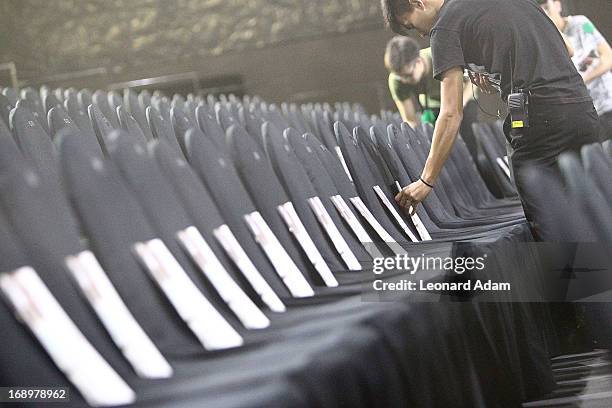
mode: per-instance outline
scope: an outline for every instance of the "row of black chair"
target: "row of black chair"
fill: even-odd
[[[256,97],[167,98],[158,94],[88,90],[2,90],[0,130],[0,286],[6,302],[0,302],[2,325],[2,385],[59,385],[72,389],[72,405],[215,406],[423,406],[510,406],[550,390],[553,385],[547,349],[549,337],[545,307],[498,302],[443,305],[435,302],[454,298],[438,292],[402,293],[397,302],[363,302],[375,281],[416,280],[420,275],[392,269],[377,277],[372,273],[373,259],[387,255],[452,257],[458,255],[457,241],[481,243],[500,279],[517,268],[538,274],[538,257],[525,258],[509,243],[530,239],[518,199],[493,197],[461,140],[433,193],[411,218],[393,200],[398,188],[418,178],[431,142],[432,128],[415,129],[370,115],[357,105],[270,105]],[[427,281],[444,281],[455,272],[442,269],[426,272]]]

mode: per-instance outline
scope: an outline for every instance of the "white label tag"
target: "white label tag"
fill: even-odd
[[[205,297],[198,289],[166,246],[160,239],[154,239],[144,243],[135,243],[134,248],[135,252],[153,279],[164,293],[181,318],[190,328],[206,349],[215,350],[237,347],[243,345],[243,339]]]
[[[353,197],[349,199],[353,204],[357,210],[368,223],[376,232],[383,241],[389,243],[394,243],[396,242],[392,236],[384,229],[371,213],[367,207],[363,202],[360,197]]]
[[[504,159],[503,159],[499,157],[495,159],[498,165],[502,170],[504,172],[508,179],[511,179],[511,174],[508,166],[504,160]]]
[[[374,258],[378,258],[383,256],[372,240],[368,233],[363,227],[351,209],[340,195],[330,197],[330,199],[342,217],[369,254]]]
[[[331,240],[336,250],[350,270],[362,270],[361,265],[340,233],[319,197],[313,197],[307,200],[309,204],[319,222]]]
[[[371,213],[367,207],[363,202],[360,197],[354,197],[349,199],[357,209],[358,211],[366,220],[376,232],[379,236],[395,254],[402,255],[407,253],[394,239],[380,224]]]
[[[427,229],[422,222],[419,216],[416,213],[410,216],[416,229],[420,236],[422,241],[429,241],[433,240]]]
[[[420,218],[416,212],[415,214],[411,215],[411,218],[419,234],[422,241],[428,241],[432,240],[431,236],[426,228],[420,219]],[[401,186],[398,181],[395,181],[395,185],[399,194],[402,190]]]
[[[256,211],[244,216],[246,223],[253,234],[256,240],[262,248],[278,274],[294,297],[309,297],[314,296],[314,292],[309,284],[293,261],[286,252],[259,212]]]
[[[270,321],[258,308],[237,284],[222,265],[197,228],[192,225],[186,229],[177,233],[178,239],[192,259],[209,280],[223,300],[247,329],[262,329],[269,326]]]
[[[379,186],[373,186],[373,189],[383,204],[391,214],[397,224],[401,227],[405,234],[409,237],[412,242],[419,242],[419,240],[410,229],[392,204]]]
[[[346,221],[351,229],[355,234],[360,242],[363,244],[371,244],[373,241],[367,232],[355,216],[351,209],[340,195],[336,195],[331,197],[330,198],[332,202],[340,214],[342,218]]]
[[[227,225],[222,225],[213,231],[216,238],[229,256],[265,304],[274,312],[286,312],[286,307],[278,296],[261,275]]]
[[[112,339],[138,375],[144,378],[167,378],[172,376],[173,372],[172,368],[135,319],[122,300],[93,253],[89,251],[85,251],[75,256],[66,257],[66,264],[73,277]]]
[[[335,149],[336,152],[340,161],[341,161],[342,166],[346,173],[350,181],[353,182],[353,179],[351,175],[347,165],[344,157],[343,156],[341,149],[339,146],[336,146]]]
[[[309,235],[291,202],[288,202],[276,207],[292,235],[296,238],[300,246],[325,283],[329,287],[338,287],[338,282]]]
[[[135,401],[136,396],[134,392],[89,342],[63,309],[34,270],[30,267],[23,267],[11,273],[0,276],[0,288],[14,309],[17,316],[30,330],[57,366],[81,394],[89,405],[97,407],[130,404]]]

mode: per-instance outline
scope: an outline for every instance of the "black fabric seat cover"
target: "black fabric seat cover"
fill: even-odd
[[[65,132],[61,135],[59,142],[64,174],[66,179],[68,193],[85,233],[89,238],[91,247],[128,308],[163,354],[170,357],[203,352],[202,346],[189,330],[151,279],[138,263],[132,250],[134,244],[156,238],[154,230],[145,217],[143,209],[126,186],[113,164],[93,150],[78,135]]]
[[[210,194],[198,176],[185,160],[162,140],[152,142],[149,150],[156,158],[162,171],[171,184],[188,214],[211,248],[226,269],[257,304],[261,305],[261,301],[253,289],[230,260],[214,235],[214,230],[226,224]]]
[[[249,214],[257,210],[238,175],[229,157],[215,147],[214,142],[203,135],[201,131],[195,128],[189,130],[186,135],[187,157],[195,170],[206,185],[222,215],[257,268],[277,294],[283,298],[291,297],[288,291],[255,241],[244,220],[244,215]]]
[[[326,168],[322,163],[312,147],[308,145],[307,141],[315,138],[311,135],[304,138],[291,128],[285,130],[284,137],[292,147],[294,153],[308,176],[323,204],[354,254],[362,262],[370,262],[371,258],[357,238],[349,229],[333,204],[330,198],[337,195],[341,195],[335,185]]]
[[[282,219],[277,207],[290,201],[287,195],[266,158],[264,153],[253,139],[240,126],[232,126],[227,130],[228,144],[233,155],[233,163],[251,198],[274,233],[290,256],[311,285],[314,278],[318,283],[318,278],[311,265],[305,257]]]
[[[288,143],[278,129],[271,123],[265,123],[262,130],[267,154],[275,171],[285,190],[290,197],[295,209],[322,256],[332,270],[340,270],[345,269],[339,254],[335,250],[329,238],[323,230],[309,205],[307,200],[318,196],[307,175],[301,166],[296,165],[298,161]]]
[[[147,107],[146,112],[147,121],[152,131],[154,138],[160,140],[164,140],[169,147],[175,150],[175,153],[182,154],[182,151],[176,136],[171,122],[163,118],[163,117],[155,107]]]
[[[212,286],[196,268],[180,246],[176,234],[193,224],[173,190],[163,175],[157,163],[147,153],[147,147],[139,144],[125,133],[118,131],[111,135],[112,142],[109,151],[111,157],[142,207],[148,220],[153,227],[158,238],[162,239],[168,248],[200,291],[213,303],[226,319],[237,325],[236,319]]]

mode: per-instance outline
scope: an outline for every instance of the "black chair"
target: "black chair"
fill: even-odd
[[[325,230],[325,224],[321,225],[322,221],[317,218],[309,200],[318,198],[316,191],[304,169],[298,165],[299,161],[293,152],[291,147],[279,130],[269,123],[264,123],[262,131],[264,136],[267,155],[277,175],[301,219],[317,247],[332,270],[344,270],[345,268],[361,270],[361,266],[338,231],[337,237],[338,243],[333,242],[334,236],[328,234],[329,230]],[[350,260],[347,265],[343,265],[345,258]],[[334,230],[337,231],[337,227],[332,222]],[[327,212],[324,206],[322,210]],[[348,251],[345,255],[342,251]]]
[[[225,133],[222,127],[221,127],[205,105],[198,105],[195,111],[198,125],[201,131],[208,137],[215,142],[218,148],[224,150],[227,148]],[[192,121],[189,125],[193,125]]]
[[[10,120],[11,128],[15,137],[16,141],[28,163],[35,169],[39,176],[47,182],[55,186],[61,186],[61,180],[57,158],[57,152],[51,138],[32,113],[23,101],[19,101],[16,107],[11,111]]]
[[[29,87],[21,90],[21,99],[28,107],[34,116],[36,118],[46,131],[48,131],[47,127],[46,114],[45,106],[43,104],[42,99],[40,95],[34,88]],[[16,100],[13,106],[16,106],[17,102]]]
[[[83,89],[77,92],[77,98],[80,108],[82,111],[87,112],[88,108],[93,102],[93,97],[91,91],[87,89]]]
[[[151,151],[157,160],[164,174],[171,183],[194,224],[200,231],[227,270],[231,272],[244,289],[258,305],[264,305],[276,312],[283,312],[287,309],[278,296],[259,272],[246,252],[222,217],[210,194],[194,170],[172,149],[162,140],[151,142]]]
[[[94,103],[88,106],[88,115],[92,123],[96,136],[101,147],[104,153],[108,155],[108,149],[109,137],[112,132],[117,129],[112,124]]]
[[[599,241],[606,242],[612,242],[612,228],[609,227],[607,220],[611,219],[612,215],[612,207],[609,200],[610,196],[606,196],[597,186],[594,180],[587,176],[579,157],[576,153],[564,153],[559,158],[559,165],[571,197],[575,198],[587,217],[590,219]],[[590,165],[595,164],[590,159]]]
[[[152,140],[153,138],[150,127],[149,127],[146,116],[145,109],[140,103],[139,98],[137,94],[134,90],[130,89],[125,89],[123,97],[123,105],[128,113],[134,118],[140,127],[147,140]]]
[[[608,198],[612,197],[612,157],[608,157],[600,144],[585,145],[581,150],[581,158],[588,176],[600,190],[604,196]]]
[[[46,114],[54,107],[58,106],[62,106],[62,102],[56,97],[54,93],[48,93],[45,97],[43,101],[44,110]]]
[[[109,103],[109,97],[107,93],[101,90],[96,90],[93,94],[92,98],[92,102],[100,111],[110,123],[113,128],[118,129],[120,126],[119,121],[117,117],[116,110]]]
[[[174,149],[176,154],[182,154],[181,146],[179,144],[178,140],[171,122],[163,118],[163,117],[156,108],[150,106],[146,108],[146,113],[147,121],[151,129],[154,138],[160,140],[164,140],[170,147]]]
[[[15,89],[10,87],[6,87],[2,89],[2,95],[7,98],[10,104],[14,106],[17,102],[19,99],[19,92]]]

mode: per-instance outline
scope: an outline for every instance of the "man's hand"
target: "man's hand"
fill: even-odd
[[[478,87],[483,93],[488,94],[493,94],[496,90],[491,84],[488,79],[487,75],[471,72],[469,72],[469,76],[472,83]]]
[[[402,208],[411,215],[415,215],[418,204],[421,202],[428,196],[432,189],[432,188],[423,183],[421,180],[415,182],[404,188],[401,192],[396,195],[395,199]]]

